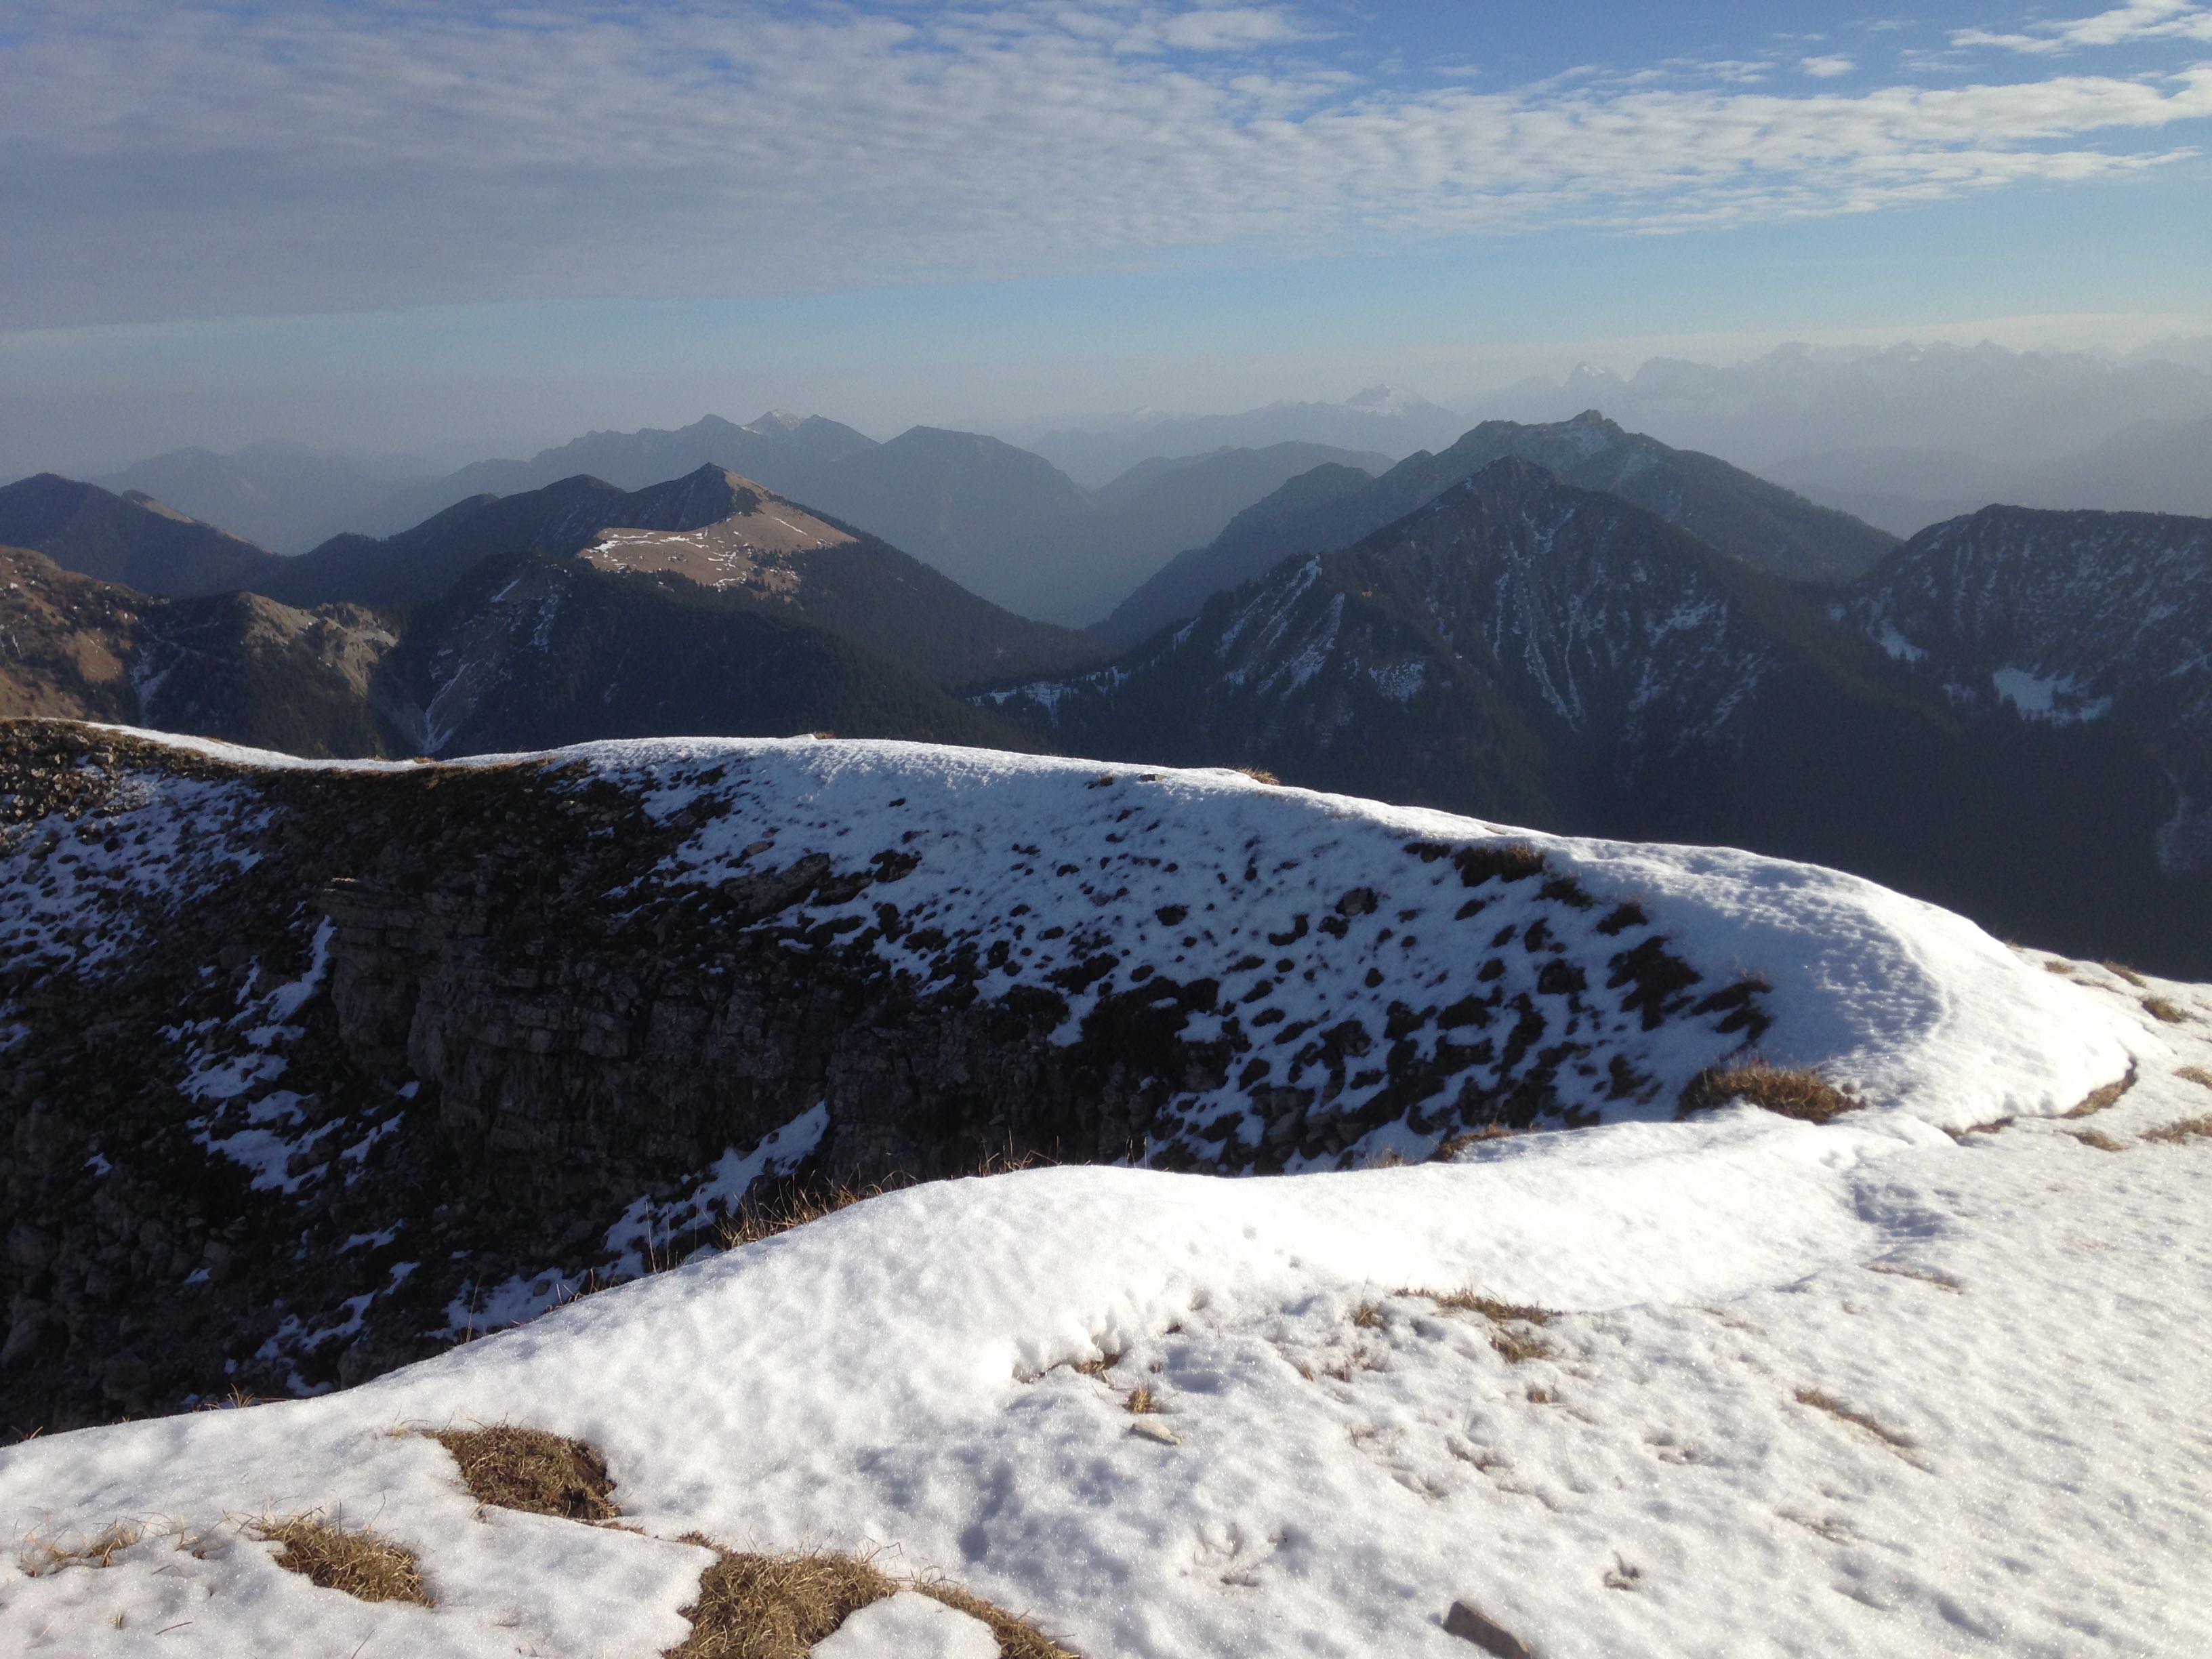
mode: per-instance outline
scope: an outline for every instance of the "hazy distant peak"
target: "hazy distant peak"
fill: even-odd
[[[763,435],[772,431],[793,432],[814,417],[781,409],[770,409],[756,420],[745,426],[744,429]]]
[[[1345,400],[1344,407],[1358,411],[1395,416],[1423,415],[1444,412],[1440,405],[1415,393],[1382,383],[1364,389]]]

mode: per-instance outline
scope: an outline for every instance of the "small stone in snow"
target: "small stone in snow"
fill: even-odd
[[[1167,1445],[1181,1444],[1180,1437],[1164,1423],[1151,1416],[1143,1416],[1132,1422],[1129,1433]]]
[[[1517,1638],[1462,1600],[1454,1601],[1444,1620],[1444,1631],[1471,1643],[1498,1659],[1534,1659],[1531,1650]]]

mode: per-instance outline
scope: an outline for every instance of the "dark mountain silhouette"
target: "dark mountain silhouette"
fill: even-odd
[[[1263,448],[1292,441],[1397,458],[1448,442],[1468,424],[1464,417],[1414,394],[1376,385],[1342,402],[1284,401],[1235,414],[1197,416],[1134,416],[1085,428],[1064,428],[1042,434],[1024,444],[1057,465],[1079,483],[1097,488],[1150,457],[1182,458],[1203,455],[1227,447]]]
[[[1442,453],[1415,454],[1363,486],[1337,472],[1304,484],[1297,480],[1239,514],[1209,547],[1180,556],[1094,629],[1111,644],[1127,645],[1188,615],[1206,594],[1261,574],[1287,556],[1347,546],[1507,455],[1528,459],[1582,488],[1601,489],[1656,513],[1724,554],[1770,573],[1802,580],[1838,580],[1861,574],[1894,544],[1894,538],[1708,456],[1675,449],[1623,429],[1593,410],[1566,422],[1539,426],[1485,422]]]
[[[148,592],[180,596],[213,593],[258,584],[286,564],[279,556],[143,495],[121,495],[47,472],[0,487],[0,544],[33,549],[64,568]]]

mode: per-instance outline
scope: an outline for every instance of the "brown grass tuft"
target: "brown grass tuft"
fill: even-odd
[[[445,1430],[430,1435],[455,1456],[465,1486],[479,1503],[507,1509],[585,1521],[609,1520],[622,1513],[610,1497],[615,1486],[602,1455],[588,1443],[538,1430],[509,1425],[497,1425],[471,1430]]]
[[[1255,767],[1237,767],[1232,769],[1259,783],[1268,786],[1279,787],[1281,782],[1278,776],[1267,769]]]
[[[889,1190],[881,1185],[866,1189],[841,1186],[789,1188],[760,1201],[748,1201],[715,1227],[716,1244],[726,1249],[754,1243],[826,1217]]]
[[[313,1513],[280,1519],[265,1518],[251,1525],[252,1535],[283,1545],[276,1565],[305,1577],[319,1587],[339,1590],[367,1601],[400,1601],[427,1607],[434,1605],[413,1553],[368,1528],[343,1528]]]
[[[2065,1119],[2076,1120],[2109,1109],[2133,1088],[2137,1079],[2137,1068],[2132,1061],[2126,1073],[2112,1082],[2094,1089],[2081,1102],[2061,1115]]]
[[[1161,1407],[1157,1396],[1148,1386],[1139,1385],[1127,1394],[1124,1401],[1125,1409],[1133,1415],[1148,1415],[1160,1413]]]
[[[41,1577],[75,1565],[102,1570],[111,1566],[116,1555],[137,1545],[145,1537],[145,1529],[139,1522],[118,1520],[88,1538],[80,1536],[72,1543],[34,1534],[22,1541],[17,1559],[21,1571],[28,1577]]]
[[[2124,1144],[2096,1130],[2068,1131],[2076,1140],[2086,1146],[2100,1151],[2116,1152],[2124,1151]]]
[[[1006,1659],[1076,1659],[1071,1650],[1050,1640],[1039,1629],[956,1584],[936,1579],[904,1583],[884,1574],[865,1558],[825,1551],[775,1556],[732,1553],[694,1533],[682,1540],[713,1549],[719,1559],[702,1577],[699,1598],[685,1613],[694,1627],[684,1644],[667,1651],[666,1659],[803,1659],[851,1614],[905,1588],[912,1588],[990,1626]]]
[[[1486,1140],[1513,1138],[1519,1133],[1503,1123],[1492,1122],[1477,1128],[1457,1133],[1442,1140],[1428,1157],[1427,1162],[1449,1162],[1470,1147]]]
[[[1492,1325],[1489,1339],[1492,1346],[1508,1364],[1518,1364],[1531,1359],[1549,1358],[1553,1351],[1551,1345],[1531,1331],[1514,1329],[1514,1326],[1547,1327],[1553,1316],[1550,1311],[1535,1307],[1508,1304],[1470,1291],[1443,1293],[1431,1291],[1419,1292],[1443,1309],[1478,1313]]]
[[[1910,1450],[1914,1443],[1911,1439],[1891,1430],[1869,1415],[1853,1409],[1819,1389],[1802,1389],[1796,1391],[1795,1397],[1799,1403],[1820,1410],[1869,1432],[1894,1449]]]
[[[2161,1023],[2177,1024],[2187,1022],[2191,1017],[2183,1007],[2167,999],[2154,995],[2142,999],[2141,1004],[2145,1012]]]
[[[2140,988],[2144,987],[2147,982],[2142,975],[2130,968],[2115,961],[2106,960],[2100,964],[2106,970],[2130,985]]]
[[[2209,1089],[2212,1089],[2212,1070],[2195,1066],[2187,1066],[2179,1069],[2177,1075],[2182,1079]]]
[[[695,1533],[682,1540],[714,1548],[719,1559],[702,1575],[699,1598],[686,1612],[693,1628],[684,1643],[667,1651],[667,1659],[805,1659],[815,1644],[830,1636],[851,1613],[895,1592],[897,1585],[866,1559],[830,1552],[771,1556],[729,1553]]]
[[[2212,1117],[2199,1117],[2181,1121],[2143,1132],[2142,1138],[2146,1140],[2178,1145],[2194,1139],[2212,1140]]]
[[[1355,1327],[1362,1328],[1382,1328],[1386,1322],[1381,1306],[1371,1301],[1360,1303],[1353,1311],[1351,1322]]]
[[[1755,1057],[1738,1066],[1709,1067],[1692,1079],[1683,1091],[1680,1105],[1680,1115],[1723,1106],[1740,1098],[1778,1115],[1822,1125],[1840,1115],[1860,1108],[1864,1103],[1808,1068],[1779,1068]]]
[[[912,1588],[988,1625],[997,1638],[1001,1659],[1077,1659],[1073,1650],[1052,1640],[1033,1623],[1009,1613],[963,1587],[944,1580],[916,1580]]]

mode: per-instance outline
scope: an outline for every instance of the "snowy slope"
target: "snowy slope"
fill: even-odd
[[[1719,850],[1569,841],[1204,772],[1158,772],[917,745],[802,741],[603,744],[554,757],[568,779],[612,783],[672,832],[609,902],[643,907],[818,854],[834,874],[876,868],[878,884],[778,919],[793,967],[838,939],[927,984],[968,961],[975,996],[1052,986],[1071,1040],[1120,987],[1218,980],[1194,1042],[1309,1022],[1371,1025],[1407,1078],[1486,1027],[1438,1023],[1455,1000],[1522,998],[1586,1053],[1554,1061],[1558,1121],[1601,1126],[1480,1141],[1425,1165],[1334,1169],[1429,1153],[1449,1127],[1431,1097],[1404,1102],[1338,1155],[1282,1157],[1286,1174],[1237,1180],[1138,1168],[1054,1168],[914,1188],[579,1302],[361,1387],[319,1398],[55,1435],[0,1454],[0,1652],[653,1655],[680,1641],[709,1537],[736,1549],[884,1547],[896,1571],[945,1574],[1037,1620],[1085,1655],[1469,1653],[1443,1620],[1463,1600],[1542,1654],[2179,1654],[2212,1641],[2201,1571],[2212,1475],[2201,1389],[2212,1340],[2187,1310],[2212,1293],[2204,1201],[2212,1140],[2144,1137],[2211,1108],[2211,995],[2008,951],[1960,919],[1833,872]],[[315,767],[200,743],[173,745],[218,765],[182,779],[143,759],[96,836],[35,821],[7,842],[8,962],[97,977],[160,929],[163,884],[222,884],[273,852],[270,780],[408,781],[415,769]],[[588,1438],[606,1455],[630,1532],[477,1507],[425,1428],[502,1420]],[[280,1571],[243,1524],[308,1510],[380,1530],[418,1553],[438,1605],[364,1604]],[[1819,1065],[1869,1104],[1818,1128],[1744,1108],[1674,1121],[1680,1082],[1743,1042],[1755,1009],[1769,1057]],[[1259,1080],[1189,1091],[1176,1115],[1231,1136],[1158,1135],[1139,1157],[1240,1146],[1271,1109]],[[1701,975],[1645,1023],[1609,965],[1648,939]],[[255,997],[268,1053],[319,988],[323,923],[302,912],[304,973]],[[109,1564],[34,1573],[42,1546],[89,1539],[119,1520],[144,1528]],[[1620,1097],[1577,1068],[1615,1056],[1648,1081]],[[783,1153],[767,1146],[701,1173],[730,1189]],[[1475,855],[1535,847],[1547,869],[1507,880]],[[1552,1311],[1546,1323],[1437,1299],[1455,1291]],[[1500,1089],[1505,1046],[1449,1075]],[[1339,1097],[1373,1100],[1389,1081],[1346,1066]],[[1699,1015],[1697,1000],[1754,974],[1765,986]]]
[[[2136,988],[2086,968],[2048,976],[2085,1024],[2125,1041],[2141,1080],[2090,1129],[2060,1120],[1946,1138],[1905,1114],[1819,1128],[1752,1113],[1492,1143],[1457,1164],[1236,1182],[1113,1169],[1043,1170],[915,1188],[619,1291],[345,1395],[39,1439],[0,1455],[0,1524],[33,1544],[82,1538],[123,1517],[152,1524],[106,1569],[0,1570],[0,1646],[75,1654],[651,1654],[676,1643],[705,1552],[669,1541],[696,1530],[741,1547],[883,1545],[900,1571],[942,1571],[1039,1619],[1085,1655],[1468,1653],[1441,1621],[1463,1599],[1541,1654],[2183,1654],[2212,1641],[2201,1569],[2212,1468],[2200,1386],[2212,1346],[2189,1310],[2212,1291],[2203,1204],[2212,1143],[2144,1137],[2212,1103],[2176,1066],[2212,1060],[2201,989],[2151,986],[2189,1016],[2171,1027],[2141,1014]],[[607,1454],[633,1534],[476,1508],[440,1447],[408,1429],[505,1419],[589,1437]],[[439,1606],[365,1605],[278,1571],[239,1521],[310,1510],[379,1528],[420,1554]],[[1500,1325],[1418,1293],[1462,1289],[1556,1310],[1506,1356]],[[1142,1383],[1162,1412],[1133,1418],[1120,1396]]]

